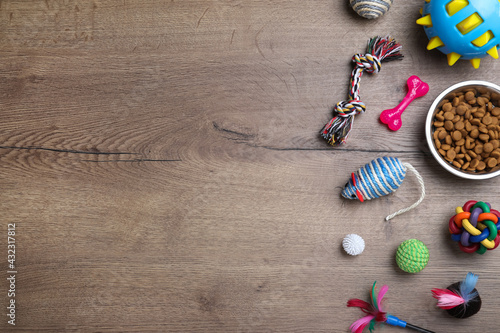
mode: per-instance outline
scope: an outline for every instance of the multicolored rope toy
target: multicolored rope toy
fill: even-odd
[[[383,196],[387,195],[397,190],[405,178],[407,169],[412,171],[416,176],[421,188],[421,195],[417,202],[410,206],[400,210],[386,217],[387,221],[414,208],[420,204],[425,197],[425,188],[423,179],[415,168],[410,163],[402,163],[398,158],[390,157],[383,157],[373,160],[362,167],[355,173],[351,173],[351,178],[345,186],[341,193],[342,196],[347,199],[357,199],[362,202]]]
[[[496,210],[492,209],[489,203],[474,201],[467,201],[463,207],[456,207],[456,215],[452,216],[449,221],[449,229],[452,240],[458,242],[460,248],[463,252],[470,253],[476,252],[483,255],[487,250],[492,250],[498,247],[500,243],[500,234],[498,231],[500,228],[500,221],[499,223],[500,213]]]
[[[393,60],[402,59],[403,55],[400,53],[401,47],[392,37],[381,37],[377,36],[369,40],[365,55],[357,54],[352,57],[352,61],[356,64],[352,72],[349,87],[348,101],[342,101],[337,104],[334,109],[335,117],[327,123],[321,133],[321,134],[331,145],[335,146],[345,143],[349,133],[352,127],[354,116],[365,112],[366,108],[364,103],[359,99],[359,87],[361,77],[364,71],[371,74],[380,72],[382,62],[387,62]]]
[[[461,318],[459,319],[467,318],[479,312],[482,302],[478,292],[475,286],[478,280],[478,276],[469,272],[463,281],[455,283],[447,287],[447,289],[432,289],[433,297],[438,300],[437,306],[447,311],[451,315],[456,318]]]
[[[385,312],[382,307],[382,300],[385,294],[388,290],[388,286],[384,285],[376,295],[376,282],[374,282],[371,292],[371,304],[365,301],[358,299],[350,299],[347,303],[347,307],[358,307],[367,315],[355,321],[350,327],[352,333],[362,333],[365,327],[369,325],[370,332],[374,331],[376,323],[385,323],[391,325],[411,329],[423,333],[434,333],[434,332],[415,326]]]

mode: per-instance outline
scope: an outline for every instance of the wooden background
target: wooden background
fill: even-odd
[[[471,199],[489,201],[499,209],[498,180],[468,181],[450,175],[433,160],[425,143],[424,122],[429,105],[442,90],[462,80],[481,79],[498,83],[500,61],[485,59],[477,71],[464,61],[448,68],[445,56],[436,51],[425,51],[427,40],[422,28],[415,24],[422,1],[396,0],[388,14],[376,21],[363,20],[350,9],[348,1],[242,0],[116,0],[102,1],[60,0],[28,1],[0,1],[0,222],[0,273],[1,331],[15,330],[7,322],[7,223],[16,223],[16,331],[35,332],[345,332],[362,312],[345,307],[349,297],[366,298],[374,280],[390,286],[386,301],[392,313],[412,323],[439,332],[497,332],[500,254],[493,251],[482,256],[463,254],[449,238],[446,223],[456,207]],[[361,97],[369,109],[357,119],[347,145],[334,149],[317,135],[331,116],[332,106],[346,97],[352,54],[363,53],[368,38],[389,33],[403,45],[404,61],[384,64],[379,75],[362,77]],[[418,182],[410,175],[394,195],[363,203],[343,200],[338,194],[351,173],[369,161],[384,155],[395,156],[415,166],[426,180],[427,197],[418,208],[387,223],[383,217],[414,202],[418,197]],[[461,280],[469,270],[481,275],[477,286],[483,298],[482,312],[467,320],[455,320],[436,308],[430,290]],[[396,106],[406,93],[406,79],[414,73],[430,84],[431,90],[404,113],[402,130],[392,133],[377,120],[381,111]],[[413,237],[427,243],[431,257],[427,268],[415,276],[400,271],[393,260],[398,244]],[[347,233],[357,233],[367,241],[363,255],[349,258],[340,246]],[[402,330],[384,326],[379,332],[397,332]]]

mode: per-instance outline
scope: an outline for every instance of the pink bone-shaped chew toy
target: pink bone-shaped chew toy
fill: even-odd
[[[395,131],[399,130],[402,125],[401,115],[412,101],[416,98],[426,95],[429,90],[429,85],[421,80],[418,76],[412,75],[407,81],[408,90],[407,94],[398,106],[392,109],[385,110],[381,113],[380,118],[381,122],[388,125],[389,129]]]

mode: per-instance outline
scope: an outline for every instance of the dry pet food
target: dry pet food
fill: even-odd
[[[433,135],[435,147],[443,158],[457,168],[471,172],[487,172],[500,169],[500,143],[499,139],[500,127],[500,95],[471,88],[459,93],[451,94],[439,104],[433,123],[434,129]]]

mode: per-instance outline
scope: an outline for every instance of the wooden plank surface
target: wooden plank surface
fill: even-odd
[[[487,58],[476,71],[465,61],[448,68],[444,54],[424,50],[427,42],[423,29],[415,24],[421,2],[396,0],[389,13],[377,21],[364,20],[351,11],[347,1],[252,0],[116,1],[47,0],[43,1],[0,1],[0,150],[1,284],[2,331],[51,332],[345,332],[361,312],[345,307],[349,297],[365,298],[373,281],[391,286],[387,296],[390,312],[417,325],[439,332],[497,332],[498,253],[490,252],[483,256],[462,254],[449,239],[446,223],[456,207],[471,199],[488,201],[498,208],[498,180],[468,181],[451,176],[433,160],[425,143],[424,122],[429,105],[446,87],[469,78],[498,82],[500,62]],[[403,45],[404,61],[384,64],[379,75],[363,76],[360,95],[368,110],[357,118],[347,145],[332,149],[317,133],[331,117],[332,106],[346,97],[352,54],[363,53],[368,38],[389,33]],[[369,161],[385,155],[398,157],[419,169],[427,186],[427,197],[418,208],[387,223],[383,217],[416,201],[419,185],[411,175],[394,195],[363,203],[342,200],[339,193],[351,173]],[[484,307],[477,316],[459,322],[436,308],[430,290],[461,280],[469,270],[477,273]],[[396,106],[404,96],[406,79],[415,73],[432,86],[428,95],[415,101],[404,114],[402,130],[393,133],[377,121],[382,110]],[[429,245],[430,263],[420,274],[410,275],[399,270],[393,258],[398,244],[415,237]],[[8,325],[7,224],[16,224],[16,326]],[[360,257],[348,257],[340,246],[347,233],[357,233],[366,240],[366,250]],[[380,332],[398,332],[397,328],[383,327]]]

